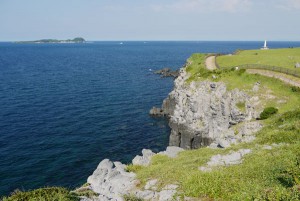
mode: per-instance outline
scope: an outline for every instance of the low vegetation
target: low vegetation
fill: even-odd
[[[124,200],[125,201],[144,201],[144,200],[133,195],[125,195],[123,196]]]
[[[278,109],[273,107],[268,107],[263,110],[263,111],[260,115],[260,120],[262,120],[266,119],[270,117],[278,112]]]
[[[300,69],[295,69],[295,65],[296,63],[300,63],[300,48],[287,48],[283,49],[279,49],[259,50],[245,50],[236,52],[236,54],[232,55],[226,55],[217,57],[217,63],[222,67],[228,67],[237,66],[245,64],[258,64],[276,66],[295,70],[300,71]]]
[[[78,201],[80,200],[78,196],[70,192],[68,189],[59,187],[51,187],[47,188],[42,188],[30,191],[25,192],[17,190],[14,192],[8,197],[4,197],[0,200],[5,201]]]

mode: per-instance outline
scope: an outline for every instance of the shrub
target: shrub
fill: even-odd
[[[292,92],[300,92],[300,88],[295,86],[292,86],[291,89]]]
[[[41,188],[30,191],[25,192],[17,190],[14,192],[8,197],[3,197],[2,200],[5,201],[33,201],[37,200],[40,201],[52,201],[56,200],[63,201],[80,201],[79,197],[71,193],[70,192],[70,191],[65,188],[59,187],[48,187],[46,188]]]
[[[246,72],[246,69],[240,69],[237,71],[237,75],[240,76]]]
[[[262,120],[266,119],[275,114],[278,112],[278,109],[273,107],[267,107],[267,109],[266,107],[260,115],[260,119]]]

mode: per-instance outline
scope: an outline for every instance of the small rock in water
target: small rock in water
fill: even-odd
[[[153,73],[162,75],[162,77],[174,77],[174,78],[178,77],[179,73],[179,70],[173,71],[169,68],[163,68],[163,69],[155,71],[155,72]]]

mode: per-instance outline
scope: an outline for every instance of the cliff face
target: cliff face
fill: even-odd
[[[187,83],[186,81],[189,76],[184,69],[181,69],[179,76],[174,82],[174,89],[164,101],[162,107],[161,113],[170,117],[169,124],[171,129],[170,140],[169,144],[172,146],[178,146],[187,149],[195,149],[204,146],[212,145],[222,147],[245,140],[245,131],[243,134],[242,130],[249,129],[256,131],[261,125],[254,123],[244,123],[242,128],[238,131],[233,129],[232,126],[243,122],[248,122],[258,116],[254,106],[256,99],[249,96],[244,92],[237,89],[230,91],[228,91],[225,84],[221,82],[212,82],[208,81]]]

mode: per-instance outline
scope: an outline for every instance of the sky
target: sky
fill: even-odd
[[[185,40],[208,41],[259,41],[263,40],[284,41],[300,41],[300,0],[0,0],[0,41],[33,40],[49,38],[58,39],[67,39],[79,36],[91,41],[130,40]]]

